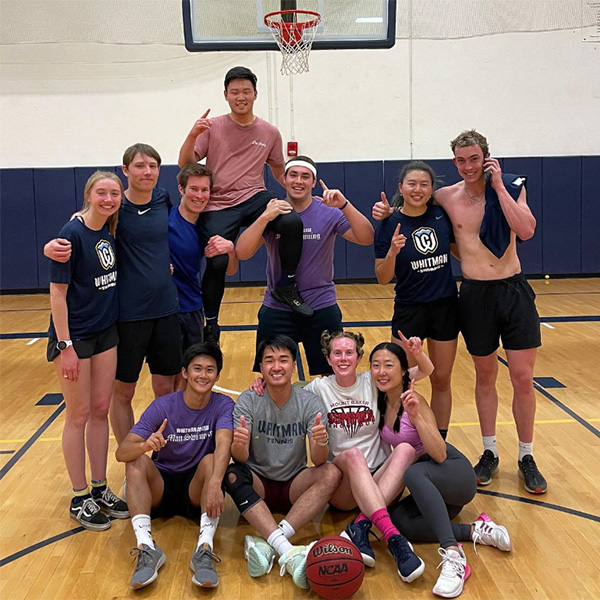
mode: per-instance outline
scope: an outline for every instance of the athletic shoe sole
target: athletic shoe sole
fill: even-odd
[[[202,588],[215,588],[218,586],[218,582],[213,584],[212,582],[207,580],[203,581],[198,581],[196,578],[195,574],[192,578],[192,582],[197,586],[201,587]],[[195,569],[193,563],[193,561],[190,561],[190,569],[195,573]]]
[[[402,580],[406,583],[410,583],[412,582],[422,575],[425,569],[425,564],[423,560],[418,557],[420,562],[420,566],[416,569],[409,575],[405,578],[398,569],[398,574]]]
[[[103,531],[108,530],[111,526],[111,522],[109,521],[103,524],[95,524],[87,522],[81,520],[74,514],[70,513],[71,518],[79,523],[79,525],[88,530],[93,531]]]
[[[537,495],[545,494],[547,492],[547,488],[545,489],[537,488],[533,489],[528,487],[525,481],[524,475],[523,474],[519,468],[518,473],[519,477],[523,480],[524,486],[527,492]]]

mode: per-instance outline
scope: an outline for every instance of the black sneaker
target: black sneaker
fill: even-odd
[[[314,315],[313,311],[307,303],[302,298],[297,288],[296,284],[288,286],[275,286],[271,291],[271,296],[277,301],[290,307],[294,313],[304,317],[310,317]]]
[[[547,482],[540,472],[532,455],[525,455],[522,460],[518,461],[519,475],[524,481],[525,490],[533,494],[542,494],[547,492]]]
[[[389,538],[388,544],[388,548],[396,562],[399,575],[404,582],[409,583],[413,581],[417,578],[424,572],[425,566],[424,562],[414,553],[412,545],[400,533]]]
[[[126,502],[121,499],[107,486],[100,494],[96,495],[92,492],[92,496],[97,505],[107,514],[118,519],[127,519],[130,515]]]
[[[211,345],[219,346],[220,334],[220,328],[218,324],[214,323],[205,325],[203,333],[204,342]]]
[[[92,498],[90,497],[76,504],[71,503],[70,510],[70,516],[86,529],[94,531],[103,531],[110,528],[111,523],[107,516],[102,513],[100,508]]]
[[[351,521],[340,535],[348,539],[357,547],[361,554],[364,564],[369,567],[375,567],[375,556],[369,540],[369,533],[375,537],[378,537],[371,531],[372,523],[368,520],[364,520],[357,522]]]
[[[493,476],[499,471],[499,457],[495,457],[493,451],[485,449],[479,460],[474,467],[475,474],[477,479],[477,485],[482,486],[490,485]]]

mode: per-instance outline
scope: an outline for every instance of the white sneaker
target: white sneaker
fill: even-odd
[[[308,553],[310,549],[315,542],[307,546],[294,546],[279,558],[280,572],[280,576],[284,575],[286,571],[291,574],[295,585],[303,589],[309,589],[309,586],[306,573],[306,562]]]
[[[439,548],[438,552],[443,559],[437,568],[441,568],[441,573],[432,591],[436,595],[447,598],[454,598],[460,595],[463,591],[464,583],[471,573],[471,571],[462,548],[458,551]]]
[[[474,528],[472,538],[475,552],[477,555],[476,543],[492,546],[506,552],[512,549],[511,541],[507,530],[504,526],[498,525],[492,521],[486,513],[481,513],[478,518],[474,523]]]
[[[268,573],[271,571],[276,554],[273,548],[267,542],[264,538],[257,536],[246,535],[244,539],[244,556],[247,561],[247,565],[248,571],[251,577],[259,577]]]

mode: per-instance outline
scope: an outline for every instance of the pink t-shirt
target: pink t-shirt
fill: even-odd
[[[194,149],[200,160],[206,157],[206,164],[213,172],[213,184],[210,200],[205,210],[209,211],[222,209],[240,204],[265,188],[264,179],[264,163],[274,167],[280,167],[284,165],[281,135],[276,127],[257,117],[250,125],[241,125],[232,120],[229,115],[222,115],[211,119],[212,127],[197,137]]]

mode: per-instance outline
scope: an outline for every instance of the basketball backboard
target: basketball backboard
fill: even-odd
[[[306,10],[319,12],[321,19],[312,48],[314,50],[379,48],[390,48],[395,44],[396,0],[182,0],[185,41],[186,48],[191,52],[212,51],[232,51],[279,50],[264,22],[264,16],[269,13],[282,10]]]

